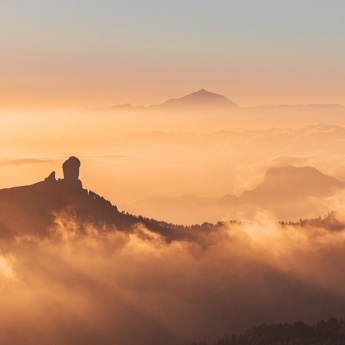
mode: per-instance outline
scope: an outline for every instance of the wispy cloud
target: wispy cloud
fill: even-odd
[[[16,166],[25,165],[44,164],[53,163],[57,160],[50,159],[36,158],[6,158],[0,160],[0,165],[3,166]]]

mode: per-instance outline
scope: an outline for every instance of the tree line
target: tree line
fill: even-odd
[[[323,320],[317,323],[309,325],[302,322],[301,321],[292,323],[278,323],[269,325],[263,324],[252,328],[242,334],[235,334],[229,335],[213,343],[209,343],[205,341],[197,343],[193,343],[193,345],[345,345],[345,322],[331,317],[328,321]]]

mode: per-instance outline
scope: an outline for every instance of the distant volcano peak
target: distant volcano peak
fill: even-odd
[[[219,97],[227,99],[226,97],[209,91],[205,89],[200,89],[200,90],[193,93],[187,95],[181,98],[195,97],[193,96],[208,97]]]
[[[201,89],[196,93],[210,93],[210,92],[202,88],[203,89]]]
[[[226,109],[231,108],[235,108],[240,107],[225,96],[215,93],[211,92],[203,88],[200,89],[200,90],[184,96],[177,98],[170,99],[161,104],[157,105],[153,105],[146,107],[139,106],[134,108],[131,104],[124,104],[114,105],[108,109],[120,110],[145,109],[159,108],[166,109],[196,109],[196,110],[208,108],[221,108]]]
[[[219,94],[213,93],[202,88],[198,91],[187,95],[180,98],[172,99],[169,100],[160,105],[160,107],[169,108],[185,108],[183,107],[190,108],[204,107],[221,108],[233,108],[239,106],[224,96]]]

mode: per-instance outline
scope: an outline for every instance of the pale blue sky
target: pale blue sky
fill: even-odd
[[[272,0],[211,1],[199,0],[150,1],[70,0],[0,0],[0,48],[2,52],[0,72],[10,83],[12,92],[31,83],[39,90],[50,85],[61,83],[64,76],[68,88],[78,89],[77,78],[85,86],[86,79],[97,84],[99,90],[106,94],[108,90],[119,95],[117,100],[140,102],[160,100],[169,95],[174,96],[198,86],[213,89],[231,96],[236,90],[231,81],[235,79],[238,84],[236,98],[251,104],[244,93],[247,84],[252,93],[255,88],[252,84],[258,83],[257,88],[267,87],[267,95],[262,89],[252,103],[268,103],[270,95],[275,94],[273,103],[284,99],[282,81],[271,80],[273,74],[287,79],[287,86],[297,84],[290,78],[304,78],[302,92],[317,83],[329,86],[330,93],[319,102],[341,102],[344,75],[345,43],[345,2],[338,0],[329,1],[311,0],[288,1]],[[97,95],[97,89],[90,86],[87,92],[82,88],[76,94],[76,99],[82,98],[83,91],[88,100],[93,91],[96,103],[110,101],[110,94],[101,100]],[[119,80],[119,85],[109,79],[109,73]],[[321,93],[315,93],[315,99],[326,93],[323,88]],[[0,91],[5,91],[4,80],[0,84]],[[299,97],[290,97],[291,101],[300,101]],[[306,95],[306,101],[312,100],[312,95]],[[256,81],[250,81],[251,75]]]

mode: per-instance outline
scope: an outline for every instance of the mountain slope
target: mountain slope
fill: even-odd
[[[209,227],[196,226],[187,229],[182,226],[170,224],[165,222],[121,212],[107,200],[92,191],[83,188],[82,183],[79,179],[79,173],[80,161],[75,157],[71,157],[63,164],[64,178],[56,180],[54,171],[43,181],[31,185],[4,189],[0,190],[0,238],[13,239],[19,235],[24,235],[44,237],[49,236],[50,232],[57,222],[74,221],[78,226],[78,230],[82,232],[86,231],[88,226],[95,226],[102,231],[116,230],[128,232],[142,230],[144,236],[148,236],[147,232],[158,233],[168,242],[181,239],[193,241],[202,230],[209,231]]]
[[[264,201],[272,198],[276,199],[285,198],[294,198],[320,196],[328,194],[337,189],[345,188],[345,183],[322,173],[315,168],[311,167],[302,167],[287,166],[283,167],[272,168],[267,171],[263,183],[251,191],[245,191],[240,198],[247,202],[252,200],[256,201],[260,200]]]
[[[340,191],[345,191],[345,183],[322,173],[313,167],[299,167],[287,166],[285,167],[273,168],[268,170],[262,183],[252,190],[243,192],[241,196],[236,196],[227,194],[220,198],[208,198],[197,196],[169,197],[153,197],[125,206],[128,210],[134,214],[138,213],[172,222],[193,224],[207,221],[212,222],[227,219],[238,219],[243,216],[250,217],[263,210],[268,211],[281,220],[297,220],[301,218],[312,218],[331,210],[323,208],[318,208],[320,201]]]
[[[161,104],[148,106],[149,107],[140,106],[134,107],[130,104],[120,104],[111,106],[108,110],[115,110],[152,109],[163,109],[167,110],[172,109],[197,109],[201,110],[206,108],[207,109],[214,108],[218,109],[223,108],[225,109],[230,108],[235,108],[239,107],[238,105],[227,98],[225,96],[210,92],[204,89],[198,91],[179,98],[174,99],[170,99]]]
[[[200,107],[205,108],[203,107],[212,108],[233,108],[239,106],[224,96],[202,89],[198,91],[180,98],[170,99],[157,107],[168,109],[181,108],[193,108]]]
[[[64,164],[64,178],[56,180],[54,171],[43,181],[31,185],[4,189],[0,190],[0,238],[13,238],[17,235],[28,235],[49,236],[49,231],[60,218],[72,219],[78,223],[82,232],[88,225],[94,225],[102,229],[128,231],[139,224],[151,231],[159,233],[168,240],[179,237],[182,233],[166,223],[122,213],[107,200],[93,192],[83,188],[79,176],[80,161],[75,157],[71,157]]]

